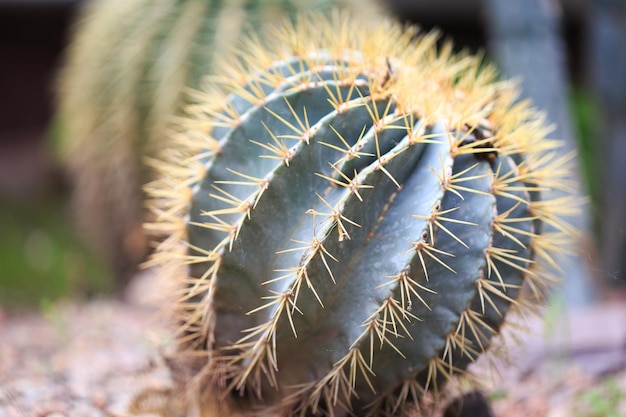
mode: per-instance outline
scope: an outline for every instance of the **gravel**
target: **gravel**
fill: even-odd
[[[41,311],[7,312],[0,309],[0,417],[125,417],[133,399],[141,392],[166,393],[172,388],[172,381],[162,353],[172,346],[171,332],[156,308],[140,299],[151,278],[142,277],[129,293],[129,301],[99,300],[86,303],[61,302],[48,306]],[[496,417],[538,416],[557,417],[626,417],[626,305],[595,306],[589,310],[561,314],[549,334],[544,334],[540,320],[532,321],[529,325],[532,330],[513,350],[514,366],[501,369],[501,381],[486,384],[486,393],[491,402]],[[484,365],[477,364],[477,373],[486,375]],[[599,407],[610,410],[604,414],[593,411]]]

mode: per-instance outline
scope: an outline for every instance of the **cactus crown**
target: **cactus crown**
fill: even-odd
[[[278,29],[272,38],[250,43],[235,63],[223,71],[221,86],[197,96],[167,152],[162,179],[149,187],[159,219],[152,227],[169,234],[152,262],[173,267],[182,292],[176,304],[181,346],[199,356],[213,389],[246,393],[251,411],[288,415],[357,413],[370,415],[395,414],[456,375],[468,376],[467,366],[489,348],[509,309],[528,310],[552,281],[541,265],[555,265],[560,246],[574,232],[564,219],[576,204],[572,197],[547,201],[544,190],[569,190],[568,172],[572,155],[558,155],[559,142],[546,139],[549,128],[527,102],[516,103],[517,91],[509,81],[498,81],[495,68],[468,54],[453,55],[450,43],[437,50],[435,32],[415,38],[389,22],[373,29],[336,14],[331,20],[317,16]]]

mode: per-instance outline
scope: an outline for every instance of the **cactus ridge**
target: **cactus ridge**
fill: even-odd
[[[566,220],[578,203],[572,198],[544,201],[544,191],[554,188],[569,190],[566,176],[572,156],[558,156],[558,142],[545,139],[548,131],[541,116],[526,103],[516,103],[517,91],[511,83],[496,81],[497,73],[477,57],[452,55],[450,45],[435,49],[436,33],[423,35],[416,41],[391,24],[364,29],[342,15],[327,20],[318,16],[287,25],[266,45],[253,43],[224,74],[253,74],[239,84],[224,76],[225,92],[201,93],[177,133],[163,169],[163,179],[149,186],[159,220],[153,227],[171,234],[152,262],[173,267],[180,278],[181,292],[176,314],[181,323],[179,342],[189,351],[206,355],[205,369],[216,389],[249,394],[253,413],[273,412],[283,415],[334,414],[343,409],[366,415],[391,415],[422,399],[425,392],[437,391],[453,377],[470,378],[467,367],[492,346],[510,310],[529,311],[551,283],[541,265],[558,263],[559,244],[574,233]],[[557,232],[541,233],[544,222]]]

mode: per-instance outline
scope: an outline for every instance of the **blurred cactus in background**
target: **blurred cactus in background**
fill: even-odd
[[[597,188],[597,206],[599,274],[607,286],[608,294],[615,295],[615,289],[621,286],[622,293],[626,296],[626,239],[626,173],[624,161],[626,154],[626,2],[618,0],[591,0],[589,38],[587,44],[589,58],[586,63],[594,96],[598,106],[597,113],[598,118],[594,120],[592,145],[595,150],[593,164],[597,167],[593,179]]]
[[[234,410],[252,415],[401,415],[452,380],[473,381],[467,367],[485,352],[501,359],[503,340],[495,341],[510,314],[532,311],[556,278],[546,272],[547,266],[558,268],[562,247],[576,233],[566,219],[576,214],[579,202],[568,179],[574,154],[561,152],[561,142],[546,139],[549,128],[528,102],[516,102],[519,93],[511,82],[498,80],[497,71],[478,57],[453,54],[450,43],[436,50],[436,32],[418,37],[391,23],[373,26],[338,15],[329,20],[320,16],[302,19],[277,31],[271,38],[249,43],[234,63],[213,79],[218,86],[198,95],[177,123],[160,168],[163,177],[149,186],[157,219],[151,227],[167,235],[152,261],[176,278],[180,290],[172,304],[180,329],[181,355],[205,396],[203,415],[226,415]],[[553,199],[546,195],[559,189],[565,196]]]
[[[530,99],[540,110],[545,112],[548,122],[555,125],[553,135],[564,142],[563,152],[573,152],[578,149],[568,104],[568,78],[566,69],[564,41],[559,33],[561,22],[559,14],[559,3],[555,0],[513,0],[506,2],[495,0],[488,0],[486,9],[490,24],[488,28],[490,35],[489,42],[493,55],[502,71],[507,77],[519,77],[522,95]],[[589,247],[590,242],[579,238],[568,250],[577,254],[561,266],[568,278],[561,289],[569,305],[581,305],[588,304],[595,298],[598,287],[590,279]],[[571,221],[583,234],[586,240],[589,235],[588,207],[584,206],[577,217]],[[579,196],[586,195],[581,177],[580,167],[575,166],[569,179]],[[559,190],[550,190],[552,199],[565,195]]]
[[[168,126],[185,100],[185,88],[198,89],[205,76],[213,72],[214,63],[235,46],[246,31],[300,10],[328,10],[333,6],[346,6],[352,1],[362,13],[375,13],[371,4],[349,0],[306,1],[302,0],[256,0],[238,1],[196,0],[94,0],[83,6],[67,54],[66,63],[60,74],[57,123],[59,130],[58,150],[73,187],[73,203],[75,216],[89,243],[106,258],[115,272],[118,289],[122,289],[148,251],[148,243],[141,226],[145,218],[141,186],[152,178],[152,169],[145,164],[145,158],[156,154],[167,135]]]

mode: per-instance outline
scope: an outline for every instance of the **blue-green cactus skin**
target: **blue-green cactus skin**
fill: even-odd
[[[549,141],[544,146],[541,119],[525,106],[515,105],[512,85],[494,82],[496,76],[477,59],[417,51],[408,64],[385,53],[404,50],[383,41],[365,52],[355,52],[347,36],[312,52],[299,50],[307,37],[295,37],[292,55],[281,56],[251,70],[250,79],[224,96],[209,96],[188,109],[190,122],[180,132],[198,143],[185,149],[184,157],[164,171],[164,178],[173,184],[182,166],[183,197],[165,203],[162,220],[165,229],[176,223],[179,245],[168,242],[161,255],[180,266],[185,300],[178,305],[182,327],[181,343],[191,352],[205,352],[209,359],[203,367],[216,387],[247,394],[251,412],[285,415],[334,414],[346,409],[358,415],[392,415],[456,378],[470,377],[467,368],[492,346],[510,310],[526,310],[548,285],[539,263],[553,261],[557,251],[551,246],[563,236],[542,234],[541,223],[549,221],[567,235],[568,223],[558,220],[554,202],[542,200],[543,190],[560,184],[558,180],[541,185],[550,169],[566,165]],[[433,36],[421,39],[416,45],[430,44]],[[459,97],[446,111],[449,96]],[[433,82],[440,87],[426,93]],[[420,101],[434,100],[430,107]]]

